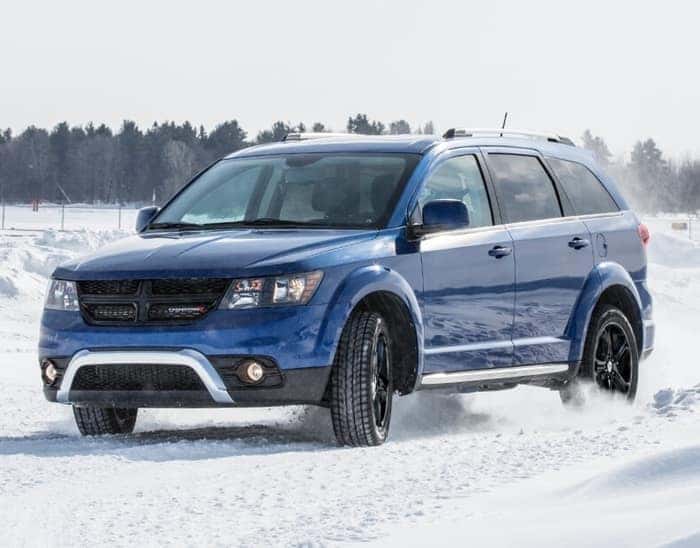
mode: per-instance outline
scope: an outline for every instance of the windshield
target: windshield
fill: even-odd
[[[222,160],[204,173],[171,201],[155,219],[149,228],[189,228],[235,226],[291,226],[349,228],[379,228],[385,223],[404,184],[420,157],[414,154],[342,154],[321,153],[317,154],[295,154],[250,158]]]

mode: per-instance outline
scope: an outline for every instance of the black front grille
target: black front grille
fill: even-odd
[[[78,282],[78,286],[80,293],[87,295],[133,295],[137,293],[139,286],[139,281],[135,280],[119,280],[117,281],[84,281]]]
[[[71,387],[72,390],[113,391],[201,391],[206,390],[202,382],[194,371],[187,366],[169,365],[132,365],[105,365],[85,366],[79,369]]]
[[[152,291],[153,295],[175,295],[186,294],[190,295],[213,294],[223,293],[228,286],[229,280],[225,279],[160,279],[151,281]]]
[[[227,279],[188,278],[182,279],[130,280],[106,281],[78,281],[79,298],[84,319],[90,324],[103,325],[171,324],[186,323],[202,318],[218,305],[229,284]]]
[[[114,321],[119,322],[134,322],[137,318],[137,308],[135,304],[102,304],[88,303],[83,305],[85,310],[91,318],[97,321],[106,322]]]

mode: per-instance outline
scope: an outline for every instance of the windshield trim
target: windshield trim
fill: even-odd
[[[149,225],[146,231],[152,232],[171,231],[194,231],[217,230],[254,229],[256,230],[265,229],[290,229],[294,230],[305,229],[336,230],[379,230],[374,225],[362,224],[340,224],[308,223],[301,221],[286,221],[282,220],[278,223],[271,223],[259,224],[254,221],[239,221],[197,224],[195,223],[184,223],[180,226],[158,226],[158,222]]]
[[[143,232],[197,230],[210,230],[244,228],[253,228],[257,230],[302,229],[349,230],[380,230],[386,227],[407,184],[424,154],[413,152],[394,151],[386,152],[359,152],[355,151],[333,152],[322,152],[292,151],[288,153],[270,154],[257,154],[241,157],[225,157],[213,162],[197,173],[162,205],[158,212],[145,228]],[[358,225],[338,224],[321,225],[317,224],[283,225],[254,225],[242,223],[234,227],[214,227],[204,224],[199,227],[171,228],[152,228],[161,216],[178,197],[212,168],[224,162],[230,162],[247,161],[253,159],[266,159],[296,155],[307,155],[312,154],[335,156],[355,156],[359,155],[376,156],[402,156],[408,160],[406,168],[397,185],[394,195],[390,198],[386,211],[375,223]]]

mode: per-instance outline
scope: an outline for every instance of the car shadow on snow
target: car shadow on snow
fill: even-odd
[[[118,456],[129,460],[164,461],[222,458],[243,455],[270,454],[305,451],[316,451],[334,448],[330,443],[314,432],[293,429],[288,426],[254,425],[241,426],[217,426],[182,429],[168,429],[139,432],[127,435],[116,435],[97,437],[84,437],[48,432],[38,432],[32,435],[12,437],[0,437],[0,456],[27,455],[43,458],[59,458],[81,456]]]
[[[223,458],[247,455],[269,455],[293,452],[338,450],[333,434],[329,412],[326,408],[307,407],[290,414],[287,420],[263,424],[211,425],[179,428],[158,424],[158,420],[145,422],[144,427],[149,429],[131,434],[94,437],[80,437],[70,422],[56,423],[54,430],[46,430],[23,436],[0,436],[0,456],[27,455],[43,458],[59,458],[79,456],[115,456],[136,461],[166,461]],[[392,430],[386,448],[396,442],[400,443],[422,438],[463,433],[477,434],[493,429],[493,417],[486,413],[474,412],[465,398],[454,395],[426,394],[419,393],[397,400],[393,409]]]

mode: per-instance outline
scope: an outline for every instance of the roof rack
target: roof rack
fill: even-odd
[[[479,135],[492,136],[519,136],[545,140],[552,142],[566,144],[571,146],[575,146],[574,142],[567,137],[552,133],[538,132],[533,131],[499,128],[449,128],[443,135],[443,139],[450,139],[458,137],[471,137]]]
[[[282,140],[283,142],[292,141],[302,141],[326,138],[341,138],[364,137],[368,137],[365,135],[349,133],[315,132],[289,132]]]

